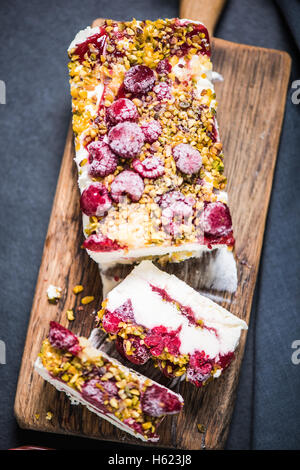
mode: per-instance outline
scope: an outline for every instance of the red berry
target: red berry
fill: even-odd
[[[132,165],[135,171],[145,178],[155,179],[163,175],[165,171],[163,163],[159,158],[152,156],[151,157],[147,157],[145,160],[141,161],[137,159],[133,161]]]
[[[162,132],[162,128],[160,122],[156,120],[151,120],[153,121],[143,123],[141,124],[141,128],[143,132],[145,139],[145,141],[151,144],[155,142],[161,134]]]
[[[179,144],[173,148],[173,153],[174,159],[176,163],[176,167],[181,171],[186,174],[192,174],[196,173],[200,170],[202,162],[202,158],[200,152],[196,149],[190,145],[181,143],[183,144]]]
[[[128,195],[132,201],[137,202],[141,197],[143,193],[144,189],[144,184],[142,178],[138,174],[133,171],[129,170],[124,170],[116,176],[114,180],[111,185],[111,195],[114,201],[120,202],[123,196]]]
[[[100,233],[98,234],[93,234],[88,237],[83,243],[83,247],[91,251],[96,252],[109,252],[119,250],[121,249],[121,247],[116,241],[112,240],[109,238]]]
[[[137,108],[135,104],[130,100],[126,98],[121,98],[113,102],[111,106],[106,110],[106,115],[109,122],[114,125],[122,122],[129,121],[137,121],[139,116]]]
[[[163,208],[163,209],[168,207],[174,203],[178,201],[185,201],[185,196],[179,191],[177,191],[173,190],[175,191],[170,191],[164,194],[160,197],[158,202],[159,202],[160,207]]]
[[[101,183],[93,183],[86,189],[83,192],[80,199],[80,206],[83,213],[89,216],[101,216],[110,209],[112,203],[107,188]]]
[[[160,75],[165,75],[171,72],[172,68],[171,64],[169,63],[168,59],[162,59],[158,64],[156,68],[157,73]]]
[[[232,231],[232,222],[230,213],[229,209],[227,205],[221,202],[213,202],[207,204],[202,214],[202,227],[204,232],[209,235],[216,236],[224,236]]]
[[[177,191],[173,191],[164,194],[160,199],[159,204],[162,209],[162,221],[164,229],[170,234],[176,238],[181,235],[181,225],[187,223],[188,219],[192,216],[193,212],[193,206],[194,202],[195,202],[193,198],[186,198],[181,192]]]
[[[89,174],[93,177],[103,177],[115,172],[116,168],[117,168],[118,160],[117,156],[112,152],[110,148],[106,143],[99,141],[93,141],[87,148],[89,155],[89,164],[90,162],[89,170]]]
[[[134,314],[132,304],[129,298],[128,300],[117,309],[112,312],[106,311],[102,319],[102,326],[106,332],[114,334],[118,332],[120,328],[119,327],[119,323],[123,321],[126,322],[134,322]]]
[[[124,122],[117,125],[111,129],[108,135],[109,143],[110,148],[119,156],[125,158],[133,158],[137,156],[140,152],[144,143],[144,135],[141,129],[137,124],[129,122]]]
[[[59,349],[65,350],[75,355],[79,353],[81,349],[78,338],[70,331],[55,321],[51,321],[50,323],[49,340],[52,346]]]
[[[124,84],[126,91],[136,94],[145,93],[149,91],[153,88],[155,81],[155,74],[153,70],[146,66],[142,65],[137,65],[132,67],[126,72],[124,80]]]
[[[110,381],[103,381],[95,379],[90,380],[85,382],[82,387],[81,393],[83,398],[90,402],[94,405],[103,410],[107,407],[104,405],[104,401],[109,400],[112,398],[118,398],[118,389],[114,382]]]
[[[166,83],[165,82],[161,82],[155,86],[153,90],[156,94],[157,95],[157,99],[161,101],[162,100],[168,100],[172,98],[171,90],[170,86]]]
[[[208,379],[211,375],[211,372],[213,367],[211,361],[206,357],[204,352],[196,351],[190,358],[189,365],[187,369],[186,376],[187,380],[192,383],[198,387],[202,386],[202,383]]]
[[[127,359],[131,362],[135,364],[142,365],[147,362],[151,355],[149,349],[143,344],[141,344],[141,340],[139,337],[132,335],[128,335],[126,340],[118,336],[118,340],[116,346],[121,355]],[[130,343],[130,353],[128,353],[127,345],[128,340]]]
[[[179,412],[182,408],[183,404],[176,395],[156,384],[153,384],[148,387],[144,393],[141,398],[141,406],[144,413],[150,416],[158,417],[162,416],[166,414],[174,414]]]

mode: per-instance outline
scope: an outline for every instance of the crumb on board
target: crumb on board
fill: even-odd
[[[50,284],[47,289],[47,295],[49,303],[53,303],[56,304],[57,302],[61,297],[62,288]]]
[[[76,295],[84,290],[84,287],[81,285],[76,285],[75,287],[74,285],[73,292]]]
[[[91,303],[93,300],[94,302],[94,296],[86,296],[81,299],[81,303],[84,305]]]
[[[197,428],[200,433],[205,433],[206,431],[206,426],[202,424],[198,423],[197,426]]]
[[[68,309],[66,312],[67,319],[70,321],[76,320],[75,319],[74,313],[72,309]]]
[[[49,410],[46,414],[46,420],[51,421],[53,417],[53,413],[50,411]]]

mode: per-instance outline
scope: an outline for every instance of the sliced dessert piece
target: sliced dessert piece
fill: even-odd
[[[183,399],[180,395],[122,365],[116,360],[94,348],[86,338],[76,336],[70,331],[56,322],[51,322],[49,336],[44,340],[39,357],[35,364],[35,369],[42,377],[53,385],[60,391],[64,391],[70,398],[73,404],[83,404],[91,411],[123,430],[145,441],[156,442],[159,438],[156,432],[158,427],[165,415],[179,413],[183,405]]]
[[[208,298],[201,295],[182,281],[175,277],[159,270],[149,261],[142,261],[119,285],[109,292],[107,299],[103,303],[103,309],[98,313],[99,324],[106,332],[116,336],[116,343],[118,351],[130,361],[136,364],[144,364],[149,358],[153,358],[164,374],[169,377],[177,377],[185,375],[187,381],[191,382],[197,386],[201,386],[213,378],[219,377],[223,370],[230,364],[239,341],[241,330],[247,329],[247,324]]]
[[[122,263],[145,257],[165,257],[173,262],[199,255],[204,251],[223,246],[233,247],[234,242],[231,218],[227,204],[226,179],[223,173],[223,156],[215,114],[217,105],[212,79],[212,65],[210,59],[210,44],[207,29],[203,24],[187,20],[171,19],[153,21],[141,21],[117,22],[107,19],[102,26],[86,29],[78,33],[68,49],[76,157],[79,174],[85,240],[84,245],[91,257],[100,264],[114,262]]]

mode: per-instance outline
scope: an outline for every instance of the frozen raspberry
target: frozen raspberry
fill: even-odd
[[[89,216],[101,216],[111,208],[112,202],[107,189],[102,183],[93,183],[86,189],[83,192],[80,199],[80,206],[83,213]]]
[[[202,214],[202,227],[205,233],[209,235],[216,236],[224,236],[232,231],[232,222],[230,213],[229,209],[227,205],[221,202],[213,202],[207,204]]]
[[[161,101],[164,100],[168,100],[172,98],[171,90],[170,86],[166,83],[165,82],[161,82],[155,86],[153,90],[156,94],[157,95],[157,99]]]
[[[105,409],[104,401],[109,400],[112,398],[118,398],[118,389],[114,382],[110,381],[103,381],[95,379],[91,379],[83,384],[81,393],[82,393],[83,398],[90,402],[99,408],[99,406],[102,410],[106,410]]]
[[[108,135],[109,143],[110,148],[119,156],[125,158],[134,158],[139,154],[144,143],[144,135],[141,129],[137,124],[129,122],[124,122],[117,125],[110,130]]]
[[[128,195],[132,201],[137,202],[141,197],[143,193],[144,189],[144,184],[142,178],[138,174],[133,171],[129,170],[124,170],[116,176],[114,180],[111,185],[111,195],[114,201],[120,202],[123,196]]]
[[[172,67],[168,60],[169,59],[162,59],[158,64],[156,68],[157,73],[160,75],[165,75],[170,73],[172,69]]]
[[[234,358],[234,352],[230,352],[224,355],[221,355],[218,361],[218,363],[222,368],[223,369],[227,368],[230,364],[231,362]]]
[[[55,321],[51,321],[50,323],[49,340],[52,346],[59,349],[65,350],[75,355],[79,353],[81,349],[78,338],[70,331]]]
[[[93,234],[88,237],[83,243],[83,247],[91,251],[96,252],[109,252],[119,250],[122,248],[116,241],[112,240],[109,238],[100,233],[98,234]]]
[[[186,376],[187,380],[192,383],[198,387],[202,386],[202,383],[208,379],[211,375],[211,372],[213,367],[211,362],[205,355],[204,351],[196,351],[190,358],[189,365],[187,369]]]
[[[165,388],[163,388],[156,384],[151,384],[146,390],[142,396],[141,401],[141,406],[144,413],[150,416],[158,417],[162,416],[166,414],[174,414],[179,412],[184,404],[178,399],[178,397]]]
[[[120,353],[120,354],[131,362],[135,364],[141,365],[146,363],[150,357],[150,352],[148,348],[143,344],[141,344],[141,339],[137,336],[129,335],[125,341],[122,337],[118,337],[116,345],[117,349]],[[127,349],[127,344],[128,340],[131,344],[129,353]]]
[[[182,144],[179,144],[173,148],[173,153],[174,159],[176,163],[176,167],[181,171],[186,174],[192,174],[197,173],[200,169],[202,163],[202,159],[201,155],[199,151],[188,144]]]
[[[159,199],[159,204],[162,209],[166,208],[170,206],[174,203],[178,201],[185,201],[185,196],[179,191],[177,191],[173,190],[175,191],[170,191],[162,195]]]
[[[145,178],[155,179],[163,175],[165,171],[163,162],[159,158],[152,156],[151,156],[142,161],[138,159],[134,160],[132,164],[133,167],[135,171]]]
[[[117,157],[106,143],[99,141],[93,141],[87,148],[89,155],[89,164],[90,162],[89,171],[89,175],[93,177],[103,177],[108,175],[112,173],[116,170],[118,162],[118,158]]]
[[[106,111],[106,115],[109,122],[114,125],[122,122],[129,121],[137,121],[139,116],[137,108],[135,104],[130,100],[126,98],[120,98],[115,101]]]
[[[118,327],[119,323],[123,321],[126,322],[134,322],[134,314],[132,304],[129,298],[127,301],[118,308],[112,312],[106,311],[102,319],[102,326],[106,332],[114,334],[118,332],[120,328]]]
[[[159,204],[162,209],[162,222],[163,226],[167,233],[171,235],[176,238],[180,236],[182,228],[181,225],[186,223],[188,219],[193,215],[193,210],[194,198],[186,198],[181,192],[177,191],[172,191],[165,194],[159,199]]]
[[[151,354],[155,356],[161,355],[164,349],[167,348],[169,353],[176,356],[179,352],[180,344],[180,340],[178,336],[179,330],[175,330],[169,331],[163,326],[158,327],[154,327],[144,340],[146,345],[151,348]]]
[[[141,124],[141,128],[143,132],[145,139],[145,141],[151,144],[155,142],[161,134],[162,132],[162,128],[160,122],[156,120],[151,120],[153,121],[143,123]]]
[[[153,70],[146,66],[142,65],[137,65],[132,67],[126,72],[124,80],[124,84],[126,91],[136,94],[143,94],[149,91],[153,88],[155,81],[155,74]]]

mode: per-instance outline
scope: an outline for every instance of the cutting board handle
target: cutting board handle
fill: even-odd
[[[203,22],[207,28],[209,32],[210,36],[212,36],[215,26],[221,13],[226,0],[181,0],[180,5],[180,18],[184,18],[193,20],[197,20]]]

